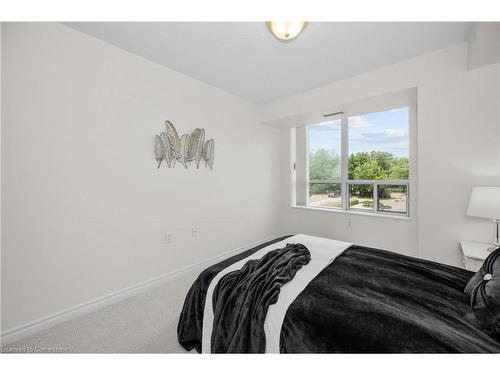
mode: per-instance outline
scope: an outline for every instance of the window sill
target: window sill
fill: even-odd
[[[370,212],[364,212],[349,210],[333,209],[317,207],[308,206],[300,205],[291,205],[290,207],[294,209],[299,209],[324,212],[345,215],[354,215],[380,218],[402,220],[411,220],[411,217],[401,214],[386,214]]]

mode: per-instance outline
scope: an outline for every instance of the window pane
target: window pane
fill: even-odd
[[[341,175],[341,120],[336,120],[309,125],[309,180],[330,180],[339,179]]]
[[[367,184],[349,184],[349,208],[355,209],[368,210],[373,210],[373,185]]]
[[[350,180],[383,180],[387,179],[396,180],[407,180],[409,176],[409,108],[405,107],[387,111],[371,113],[348,118],[348,148],[349,152],[348,169],[348,175]]]
[[[403,213],[407,213],[407,185],[378,185],[378,210],[381,211]]]
[[[341,187],[340,183],[335,184],[319,183],[309,183],[309,205],[314,206],[327,207],[342,208]]]

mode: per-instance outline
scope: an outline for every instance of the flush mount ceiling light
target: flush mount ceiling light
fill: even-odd
[[[308,22],[302,21],[291,21],[285,22],[273,21],[265,22],[270,32],[278,39],[282,41],[288,41],[292,40],[298,36],[303,30],[306,26]]]

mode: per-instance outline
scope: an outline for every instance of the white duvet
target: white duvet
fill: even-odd
[[[282,286],[277,302],[270,306],[265,320],[264,326],[266,338],[266,353],[279,353],[279,345],[281,329],[287,309],[296,298],[317,275],[345,250],[351,246],[351,243],[300,234],[298,234],[281,241],[268,246],[245,258],[229,266],[217,274],[212,280],[207,291],[203,317],[202,348],[202,353],[210,353],[213,322],[214,319],[212,301],[213,290],[221,278],[228,273],[240,269],[248,260],[261,258],[269,251],[285,247],[287,243],[300,243],[307,247],[311,255],[311,259],[309,263],[298,270],[294,278],[289,282]]]

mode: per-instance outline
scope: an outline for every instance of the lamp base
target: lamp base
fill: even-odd
[[[500,245],[494,245],[487,248],[488,253],[489,252],[492,252],[498,248],[500,247]]]
[[[495,240],[493,246],[492,246],[487,249],[489,253],[490,252],[494,251],[496,248],[500,247],[500,219],[493,219],[493,221],[495,225]]]

